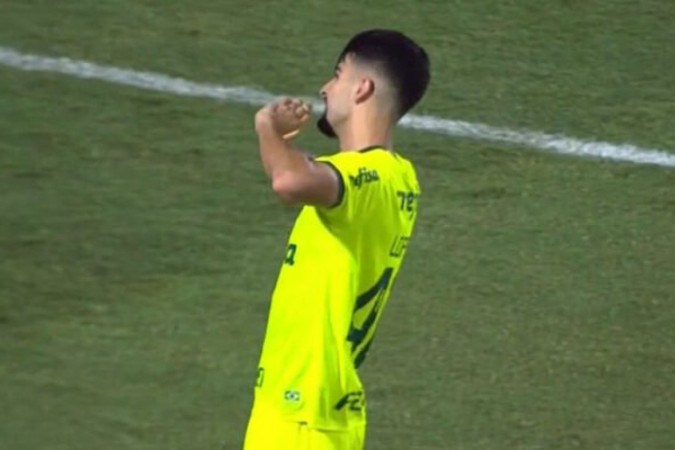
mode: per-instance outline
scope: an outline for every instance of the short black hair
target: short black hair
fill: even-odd
[[[424,49],[409,37],[396,30],[378,29],[371,29],[357,34],[348,42],[338,59],[338,63],[343,61],[347,56],[354,58],[355,62],[373,65],[392,85],[397,93],[398,119],[406,114],[411,108],[415,106],[424,95],[430,79],[430,67],[428,55]]]

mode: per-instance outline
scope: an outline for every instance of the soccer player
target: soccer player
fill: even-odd
[[[314,159],[292,145],[292,139],[310,119],[310,106],[298,99],[284,99],[265,106],[254,116],[261,162],[275,193],[284,203],[302,206],[290,235],[286,253],[273,295],[257,378],[254,402],[244,444],[245,450],[362,450],[364,441],[366,417],[364,390],[357,371],[366,357],[413,231],[420,191],[413,165],[392,148],[393,127],[423,96],[430,78],[428,56],[422,48],[402,33],[390,30],[370,30],[355,35],[340,54],[334,75],[320,90],[326,108],[317,125],[324,134],[339,139],[339,152]]]

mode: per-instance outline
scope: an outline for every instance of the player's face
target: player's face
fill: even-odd
[[[347,120],[351,113],[351,102],[355,76],[355,68],[348,55],[346,58],[337,65],[334,75],[321,89],[321,95],[324,101],[325,107],[325,111],[318,121],[317,126],[322,133],[329,137],[336,137],[336,131]]]

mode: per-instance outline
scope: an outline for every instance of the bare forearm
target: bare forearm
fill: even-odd
[[[296,173],[300,173],[309,169],[310,163],[306,155],[281,136],[268,121],[260,120],[256,125],[256,129],[258,136],[260,157],[265,172],[271,181],[282,174],[290,172]]]
[[[265,106],[255,115],[255,127],[259,142],[259,152],[263,167],[271,182],[271,187],[284,204],[299,204],[329,207],[335,205],[339,198],[341,184],[336,172],[325,164],[315,162],[310,156],[296,148],[285,137],[298,132],[310,119],[311,107],[300,99],[283,99]]]

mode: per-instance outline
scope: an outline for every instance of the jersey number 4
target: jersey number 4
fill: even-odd
[[[369,289],[364,293],[357,297],[352,318],[352,323],[346,340],[352,343],[351,349],[356,369],[362,364],[371,345],[374,335],[374,328],[380,314],[386,298],[387,289],[389,288],[393,272],[393,268],[389,267],[383,273],[374,286]],[[365,318],[357,327],[356,318],[357,314],[360,315],[367,312]]]

